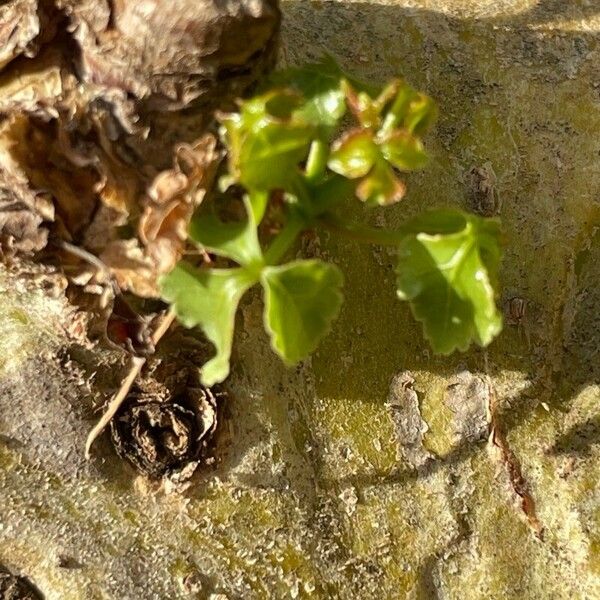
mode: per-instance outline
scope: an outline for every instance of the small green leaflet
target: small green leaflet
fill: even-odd
[[[367,90],[373,94],[378,94],[376,89],[356,80],[343,72],[333,58],[325,55],[319,62],[278,72],[271,76],[269,83],[272,85],[288,87],[301,94],[304,99],[303,105],[294,111],[296,116],[318,127],[322,135],[329,135],[338,124],[346,112],[346,95],[342,81],[350,81],[355,88],[361,90]]]
[[[197,269],[184,262],[179,262],[175,269],[161,279],[161,289],[163,298],[172,305],[179,320],[184,326],[189,328],[199,325],[207,337],[216,347],[216,355],[201,367],[201,380],[204,385],[210,386],[224,380],[229,373],[229,361],[233,337],[235,313],[241,297],[256,281],[245,269]]]
[[[315,126],[295,116],[293,110],[301,102],[300,98],[288,90],[270,92],[241,103],[240,113],[231,113],[221,117],[225,140],[228,146],[230,175],[250,192],[268,192],[274,189],[289,190],[293,183],[299,176],[299,164],[306,156],[310,145],[315,136]]]
[[[189,236],[192,240],[201,245],[209,252],[232,259],[241,265],[260,264],[263,259],[260,244],[258,239],[256,217],[262,218],[264,211],[264,194],[255,193],[252,200],[248,195],[244,200],[248,219],[241,222],[222,222],[214,213],[195,215],[190,225]]]
[[[431,127],[437,118],[438,113],[437,108],[433,100],[424,94],[417,91],[402,81],[397,81],[396,84],[398,90],[394,101],[385,116],[381,130],[382,132],[387,133],[399,128],[403,128],[414,135],[420,136],[427,132]]]
[[[406,171],[423,167],[428,159],[420,140],[405,131],[395,131],[381,139],[369,129],[354,129],[334,143],[328,163],[330,170],[351,179],[363,178],[357,188],[357,195],[361,201],[373,204],[386,205],[399,201],[404,196],[405,186],[395,173],[392,167]]]
[[[356,129],[349,132],[334,144],[328,163],[329,168],[336,173],[340,174],[351,179],[363,177],[367,175],[375,163],[380,157],[380,152],[375,142],[373,133],[369,130]]]
[[[264,268],[261,280],[265,295],[265,309],[264,316],[265,326],[271,337],[272,347],[289,365],[306,358],[316,348],[322,337],[326,335],[339,311],[342,301],[341,287],[343,282],[343,276],[336,266],[317,260],[299,260],[284,265]]]
[[[410,171],[422,168],[427,164],[428,158],[421,141],[406,131],[402,130],[397,130],[379,140],[379,146],[383,155],[388,162],[401,171]]]
[[[343,279],[338,267],[316,260],[293,261],[285,265],[264,267],[260,279],[265,295],[264,325],[271,336],[273,348],[289,365],[305,358],[314,350],[323,336],[329,331],[331,323],[338,313],[342,302],[341,288]],[[207,337],[216,346],[216,355],[201,368],[201,379],[203,384],[209,386],[224,380],[229,373],[229,361],[233,336],[235,315],[241,296],[258,281],[253,274],[245,269],[198,269],[181,261],[161,282],[163,299],[171,303],[181,323],[187,327],[200,326]]]
[[[343,76],[339,68],[335,63],[323,62],[301,68],[293,68],[273,75],[273,84],[288,86],[302,94],[305,100],[301,108],[297,109],[297,114],[307,121],[323,128],[328,131],[336,126],[346,111],[345,95],[340,86],[340,81]]]
[[[482,346],[487,346],[501,330],[502,319],[494,300],[494,288],[500,256],[498,222],[450,210],[440,210],[423,214],[412,220],[406,228],[407,234],[399,247],[397,293],[401,299],[408,300],[415,318],[423,323],[425,334],[436,352],[448,354],[457,349],[465,351],[472,340]]]
[[[371,204],[377,204],[383,206],[391,204],[400,200],[404,197],[406,190],[406,186],[394,173],[385,162],[380,160],[374,166],[368,175],[362,179],[356,189],[356,194],[358,198],[364,202]]]

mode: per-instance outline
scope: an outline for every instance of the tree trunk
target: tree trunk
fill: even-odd
[[[423,207],[449,204],[501,217],[506,238],[502,274],[505,331],[490,348],[442,358],[430,354],[417,326],[385,282],[393,277],[390,255],[324,236],[305,244],[304,253],[338,256],[346,272],[345,305],[333,331],[313,357],[294,370],[286,369],[272,353],[261,326],[261,298],[252,296],[242,307],[230,378],[218,396],[217,432],[193,475],[170,473],[159,483],[116,452],[109,430],[94,443],[90,461],[83,456],[87,435],[127,371],[127,349],[142,352],[150,340],[137,330],[118,336],[114,293],[94,259],[100,258],[126,295],[141,296],[147,313],[157,312],[151,281],[183,251],[166,223],[174,205],[184,223],[209,186],[215,155],[212,110],[226,109],[273,65],[279,28],[278,6],[272,1],[9,0],[0,4],[0,152],[0,242],[5,263],[0,275],[0,565],[30,581],[46,599],[161,598],[595,598],[600,594],[599,390],[600,171],[597,154],[600,11],[593,2],[459,0],[362,2],[283,0],[280,63],[297,64],[328,52],[364,79],[383,80],[399,73],[438,101],[442,118],[428,141],[435,157],[426,171],[411,178],[411,193],[388,217],[392,226]],[[208,350],[193,334],[175,327],[158,345],[138,384],[144,394],[172,393],[167,381],[193,370]],[[141,222],[159,225],[132,231]]]

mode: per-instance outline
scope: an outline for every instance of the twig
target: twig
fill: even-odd
[[[88,460],[91,455],[91,446],[104,429],[110,422],[127,396],[133,384],[140,373],[146,361],[145,358],[133,356],[131,360],[130,368],[126,377],[122,382],[120,387],[109,403],[106,410],[98,422],[90,432],[86,440],[85,449],[85,456]],[[175,318],[174,312],[169,311],[163,318],[158,325],[152,336],[152,341],[155,347],[163,336],[168,330]]]
[[[97,257],[84,249],[63,240],[56,240],[55,244],[62,249],[78,257],[94,266],[105,275],[111,277],[111,272],[107,265]]]
[[[163,318],[159,323],[157,327],[152,336],[152,341],[154,345],[157,345],[160,340],[168,330],[174,321],[176,317],[174,311],[169,311]]]
[[[97,269],[97,271],[105,277],[115,297],[120,291],[110,269],[102,260],[81,247],[72,244],[63,240],[56,240],[55,244],[60,248],[87,262]],[[104,302],[109,289],[107,286],[102,296],[101,305],[105,307]]]

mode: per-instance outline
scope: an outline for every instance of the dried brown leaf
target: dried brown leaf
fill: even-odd
[[[97,199],[94,188],[99,176],[92,167],[77,167],[70,163],[64,155],[57,151],[55,141],[55,130],[52,123],[38,122],[26,115],[20,115],[12,118],[3,128],[2,137],[13,162],[21,171],[28,181],[31,188],[49,193],[55,201],[57,228],[62,239],[72,240],[78,238],[90,221],[96,208]]]
[[[18,165],[14,162],[1,134],[5,127],[0,130],[0,251],[4,254],[24,253],[28,254],[42,250],[46,245],[48,237],[47,224],[54,220],[54,207],[49,195],[39,190],[32,188],[26,176],[19,170]]]
[[[109,243],[99,257],[111,271],[121,291],[130,291],[142,297],[158,297],[156,263],[147,255],[137,239],[133,238],[125,240],[116,240]]]
[[[48,51],[34,61],[28,61],[17,66],[5,69],[0,76],[0,112],[6,114],[15,113],[21,111],[35,113],[45,113],[57,116],[54,106],[60,98],[64,89],[61,71],[61,61],[56,51]]]
[[[212,185],[220,158],[220,154],[217,149],[217,139],[211,134],[206,134],[193,145],[182,144],[176,150],[174,168],[159,174],[148,189],[145,209],[139,222],[139,234],[148,254],[155,263],[159,274],[165,273],[172,269],[183,251],[187,237],[187,230],[194,211]]]
[[[144,297],[158,297],[157,281],[160,275],[172,269],[184,250],[189,222],[196,207],[202,200],[212,183],[220,156],[217,150],[217,142],[214,136],[206,134],[192,146],[182,145],[177,149],[174,168],[159,174],[149,187],[145,197],[145,207],[138,226],[140,242],[137,238],[110,241],[101,254],[101,259],[112,271],[120,288]]]

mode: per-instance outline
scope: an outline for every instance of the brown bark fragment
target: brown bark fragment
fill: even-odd
[[[544,528],[537,515],[535,501],[531,493],[530,487],[522,472],[521,464],[518,458],[509,445],[507,438],[497,414],[497,397],[494,387],[488,381],[489,391],[488,416],[489,426],[489,442],[499,453],[500,459],[507,472],[508,478],[513,491],[519,499],[520,507],[530,527],[539,538],[543,538]]]
[[[406,371],[398,374],[393,378],[390,388],[387,403],[390,410],[390,415],[394,425],[398,444],[397,455],[399,460],[408,462],[411,466],[418,469],[426,465],[434,456],[424,447],[423,436],[428,430],[428,426],[421,416],[418,396],[414,388],[414,378],[411,372]]]
[[[27,253],[39,251],[46,246],[48,231],[42,225],[44,221],[53,219],[54,213],[54,207],[46,194],[33,191],[22,178],[17,177],[5,168],[0,168],[0,250]]]
[[[486,412],[489,399],[489,387],[484,379],[467,371],[462,371],[451,380],[444,393],[444,403],[453,411],[453,426],[455,443],[475,442],[485,437],[488,429],[487,416]]]

